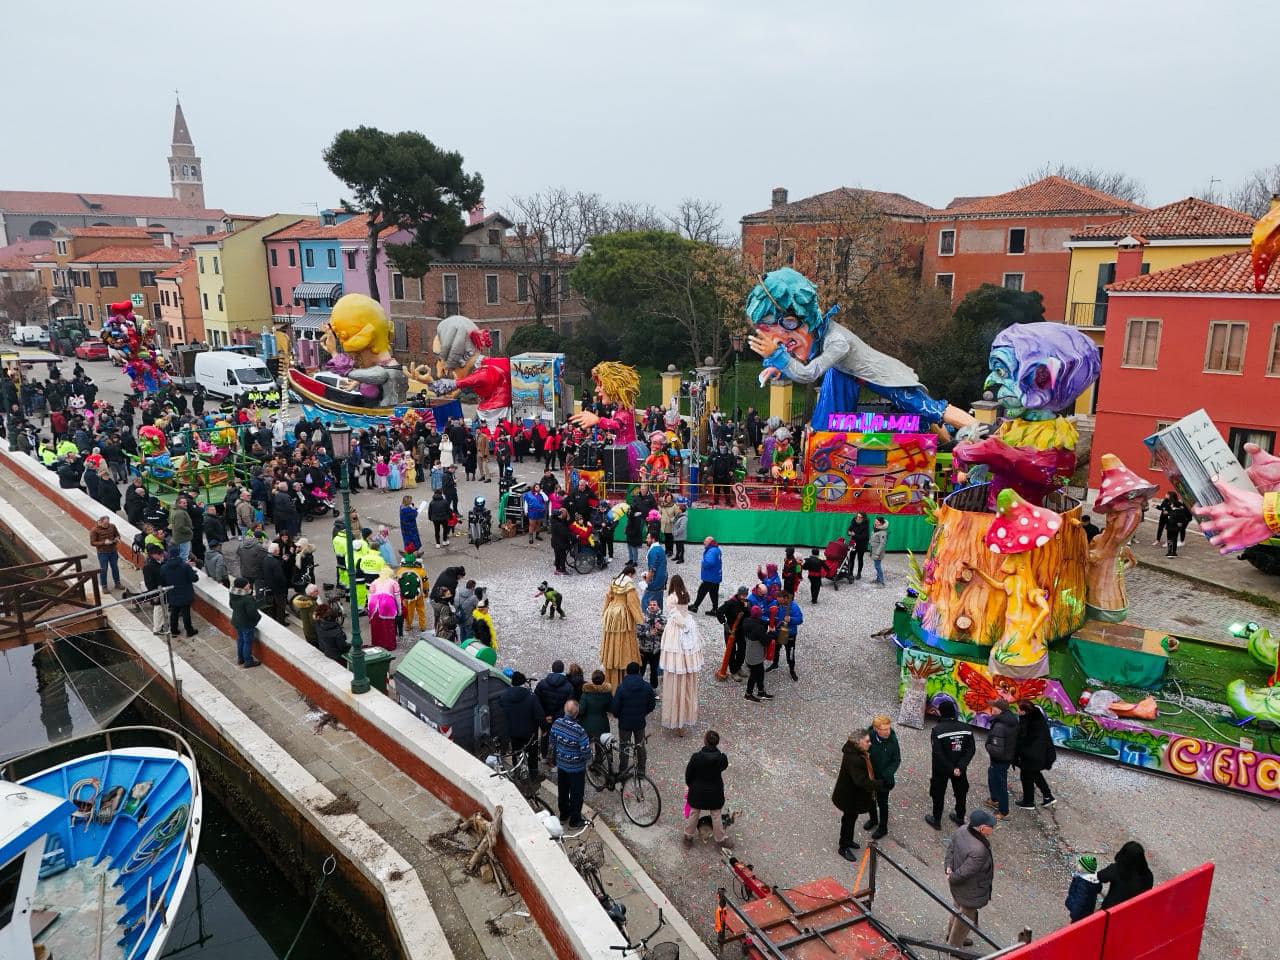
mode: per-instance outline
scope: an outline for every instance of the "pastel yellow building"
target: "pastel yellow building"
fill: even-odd
[[[199,285],[201,313],[207,342],[214,347],[250,342],[265,330],[270,331],[273,312],[263,238],[301,219],[298,215],[276,214],[240,226],[236,229],[201,237],[191,243]]]
[[[1254,219],[1245,214],[1192,197],[1084,229],[1072,235],[1066,246],[1071,253],[1065,313],[1066,322],[1083,330],[1102,349],[1108,305],[1107,285],[1115,280],[1116,255],[1121,247],[1143,247],[1142,273],[1151,273],[1248,247]],[[1079,396],[1074,412],[1088,415],[1094,411],[1098,385]]]

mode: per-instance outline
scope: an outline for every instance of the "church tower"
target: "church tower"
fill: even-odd
[[[205,209],[205,205],[200,158],[196,156],[194,148],[180,103],[176,101],[171,149],[169,160],[173,198],[193,208]]]

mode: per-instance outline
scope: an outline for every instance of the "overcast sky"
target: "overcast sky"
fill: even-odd
[[[0,188],[165,195],[174,87],[178,89],[204,171],[208,204],[235,212],[302,211],[335,204],[343,190],[322,163],[321,151],[338,129],[361,124],[420,131],[482,173],[491,210],[513,196],[556,184],[671,209],[684,196],[719,202],[728,221],[768,206],[770,187],[787,186],[793,199],[841,185],[896,191],[937,206],[957,195],[1001,193],[1047,160],[1121,169],[1143,182],[1151,205],[1190,195],[1218,177],[1227,188],[1252,169],[1280,161],[1280,114],[1270,85],[1280,7],[1276,2],[982,2],[762,2],[758,0],[555,0],[508,2],[218,0],[212,3],[74,2],[70,4],[8,2],[4,13],[9,82],[0,135]]]

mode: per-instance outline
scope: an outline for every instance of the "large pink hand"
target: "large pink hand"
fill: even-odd
[[[1272,533],[1263,518],[1262,496],[1255,492],[1244,491],[1215,479],[1215,485],[1224,498],[1223,503],[1205,507],[1197,507],[1194,512],[1199,519],[1201,529],[1210,536],[1210,543],[1217,547],[1223,555],[1245,549],[1271,537]]]
[[[1259,446],[1253,443],[1246,443],[1244,447],[1245,451],[1249,455],[1251,462],[1246,472],[1250,479],[1261,492],[1269,492],[1280,490],[1280,458],[1262,450]]]

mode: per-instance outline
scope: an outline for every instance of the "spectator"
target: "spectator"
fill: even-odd
[[[685,549],[688,531],[688,519],[687,508],[681,504],[676,504],[677,513],[672,521],[672,532],[675,550],[674,563],[681,564],[685,563]],[[713,600],[712,609],[714,610],[716,605]]]
[[[228,586],[229,579],[227,564],[222,552],[222,542],[209,544],[204,553],[204,569],[207,576],[223,586]]]
[[[721,549],[713,537],[708,536],[704,540],[704,548],[700,568],[700,583],[693,602],[688,609],[696,613],[704,597],[709,597],[711,605],[707,615],[716,616],[719,605],[719,591],[723,576],[723,559]]]
[[[206,509],[202,522],[203,536],[208,549],[226,542],[228,538],[225,524],[219,514],[215,505],[210,504]]]
[[[526,676],[518,671],[513,671],[509,688],[502,691],[498,698],[498,704],[504,715],[510,747],[513,755],[523,751],[526,755],[530,777],[535,779],[539,777],[538,764],[538,733],[542,725],[545,714],[538,698],[528,689]]]
[[[646,556],[646,588],[642,597],[642,609],[648,609],[650,600],[656,600],[662,610],[667,582],[667,555],[656,533],[650,531],[647,537],[648,549]]]
[[[637,637],[642,676],[648,670],[648,683],[656,693],[659,682],[659,665],[661,649],[662,635],[666,625],[666,619],[656,602],[651,600],[645,612],[645,619],[637,628]]]
[[[288,591],[288,581],[280,555],[280,544],[273,542],[266,548],[266,554],[262,559],[260,574],[256,585],[267,595],[269,607],[268,614],[277,622],[286,626],[288,622],[286,603]]]
[[[1076,922],[1094,913],[1097,908],[1097,898],[1103,887],[1097,876],[1097,860],[1091,855],[1082,855],[1077,860],[1077,867],[1071,878],[1065,902],[1071,922]]]
[[[542,539],[541,528],[546,518],[547,502],[539,487],[533,486],[522,495],[522,502],[526,518],[530,544]]]
[[[850,546],[854,553],[854,557],[850,565],[854,571],[853,579],[860,580],[862,575],[864,563],[864,555],[869,549],[871,542],[871,526],[865,513],[859,512],[854,515],[849,524],[846,534],[850,542]]]
[[[944,858],[945,869],[956,912],[977,929],[979,919],[978,911],[990,902],[994,875],[994,861],[989,839],[995,827],[994,817],[986,810],[978,809],[971,812],[967,826],[962,826],[953,833]],[[954,915],[948,924],[947,943],[952,946],[973,946],[969,927]]]
[[[888,524],[887,519],[882,516],[877,516],[874,521],[870,540],[870,550],[873,564],[876,574],[873,584],[881,587],[885,586],[884,574],[882,564],[886,550]]]
[[[251,530],[256,519],[256,512],[252,502],[250,490],[242,490],[235,505],[234,514],[236,523],[241,534]]]
[[[315,623],[315,610],[318,605],[320,589],[318,585],[308,584],[303,591],[296,594],[289,603],[301,622],[304,638],[313,646],[318,646]]]
[[[647,754],[645,736],[647,717],[655,708],[657,701],[653,687],[642,678],[640,664],[633,662],[626,665],[626,673],[613,696],[609,711],[618,721],[620,745],[620,764],[622,769],[626,769],[631,745],[635,745],[637,758],[636,769],[642,776],[646,769]]]
[[[854,838],[859,815],[875,811],[875,794],[881,785],[874,777],[869,751],[870,745],[870,735],[865,729],[850,734],[842,749],[842,759],[832,796],[832,802],[841,811],[838,850],[841,857],[852,863],[858,858],[854,851],[860,846]]]
[[[146,549],[147,558],[142,568],[144,588],[147,592],[161,591],[165,585],[161,574],[164,549],[159,545],[149,545]],[[165,635],[165,616],[166,602],[163,594],[158,592],[151,598],[151,623],[153,635],[160,636]]]
[[[565,703],[572,698],[572,685],[565,674],[563,661],[556,659],[551,666],[551,671],[540,680],[533,691],[542,709],[543,718],[542,727],[544,733],[542,755],[547,756],[547,746],[546,737],[553,722],[562,715]]]
[[[1056,750],[1044,715],[1036,705],[1028,700],[1019,700],[1017,706],[1020,716],[1017,743],[1017,759],[1022,787],[1022,795],[1016,806],[1021,809],[1035,810],[1035,792],[1038,787],[1042,797],[1042,807],[1052,807],[1056,800],[1042,772],[1051,768],[1056,758]]]
[[[567,556],[571,539],[571,534],[569,526],[569,515],[567,509],[561,508],[554,513],[549,522],[549,528],[550,540],[553,552],[554,569],[557,574],[566,574]]]
[[[251,525],[245,530],[237,550],[237,555],[240,575],[256,586],[261,576],[262,564],[266,554],[266,550],[261,541],[254,533]]]
[[[614,695],[613,687],[607,683],[603,670],[595,670],[589,682],[584,683],[580,701],[580,723],[587,732],[593,743],[598,742],[601,735],[610,731],[609,711]]]
[[[194,591],[193,584],[198,580],[198,574],[188,561],[184,560],[178,547],[172,547],[161,567],[160,574],[162,585],[169,588],[167,596],[169,607],[169,630],[171,638],[177,638],[180,617],[187,636],[192,638],[198,634],[191,621],[191,607],[194,600]]]
[[[187,507],[187,500],[185,496],[178,496],[169,514],[168,519],[169,532],[173,544],[178,550],[180,558],[184,561],[190,556],[193,534],[193,526]]]
[[[1128,841],[1118,851],[1112,864],[1100,871],[1097,878],[1099,882],[1109,884],[1109,889],[1101,904],[1104,910],[1126,901],[1152,888],[1154,881],[1152,873],[1147,863],[1144,849],[1141,844],[1135,841]]]
[[[812,604],[817,605],[819,601],[819,596],[826,567],[825,561],[820,555],[819,548],[814,547],[804,561],[802,566],[805,573],[808,577]]]
[[[314,617],[317,647],[327,657],[337,663],[345,665],[344,654],[349,650],[350,645],[344,625],[344,619],[341,611],[336,607],[326,604],[321,604],[316,607]]]
[[[689,810],[682,838],[685,847],[690,848],[698,837],[699,823],[703,816],[710,816],[713,840],[723,849],[732,848],[733,843],[725,833],[721,812],[725,804],[725,795],[723,775],[729,764],[727,757],[718,748],[720,737],[716,731],[710,729],[704,736],[704,746],[690,757],[685,769],[685,782],[688,789],[686,801]]]
[[[944,699],[938,707],[940,719],[931,732],[931,774],[929,792],[932,803],[932,812],[924,820],[936,830],[941,830],[941,818],[949,783],[954,795],[954,811],[950,817],[953,823],[963,826],[965,822],[966,801],[968,790],[967,767],[975,753],[975,738],[968,725],[958,721],[955,703]]]
[[[744,651],[744,663],[748,670],[748,678],[745,699],[755,702],[774,699],[772,695],[764,689],[764,662],[765,652],[769,638],[768,629],[763,619],[763,609],[758,605],[752,605],[743,623]]]
[[[245,577],[237,577],[230,591],[231,622],[237,636],[237,664],[244,668],[259,666],[259,661],[252,656],[252,643],[261,615],[256,603],[251,585]]]
[[[427,517],[433,526],[434,543],[437,548],[446,547],[450,534],[448,524],[451,514],[448,502],[441,490],[436,490],[427,506]]]
[[[628,550],[628,562],[632,565],[638,565],[639,547],[644,544],[645,534],[645,524],[643,516],[634,507],[628,512],[624,531],[624,535]]]
[[[577,701],[569,700],[564,704],[564,712],[551,726],[549,737],[554,751],[558,777],[558,814],[562,822],[571,829],[583,827],[582,809],[585,781],[585,772],[592,753],[590,738],[577,720],[579,710]]]
[[[748,615],[747,599],[749,592],[747,586],[740,586],[733,596],[716,610],[716,615],[723,627],[725,646],[721,664],[715,675],[717,680],[726,680],[730,674],[738,681],[743,679],[741,672],[745,650],[744,632],[743,627]]]
[[[1082,518],[1082,527],[1086,533],[1087,539],[1090,542],[1101,533],[1101,529],[1094,522],[1091,515],[1084,515]]]
[[[1019,724],[1019,717],[1007,700],[998,699],[992,702],[992,712],[985,745],[989,758],[988,780],[989,800],[986,804],[993,809],[997,820],[1007,819],[1009,810],[1008,774],[1010,764],[1016,759]]]
[[[104,514],[98,517],[90,532],[89,540],[96,553],[99,571],[100,588],[105,592],[108,584],[108,570],[114,578],[114,588],[118,591],[121,587],[117,549],[120,538],[119,532],[109,516]]]
[[[881,783],[876,793],[876,810],[872,812],[864,828],[873,830],[871,839],[878,840],[887,835],[888,827],[889,793],[894,787],[896,774],[901,762],[901,754],[896,734],[892,729],[890,717],[882,714],[873,717],[870,733],[869,754],[871,758],[874,777]]]

